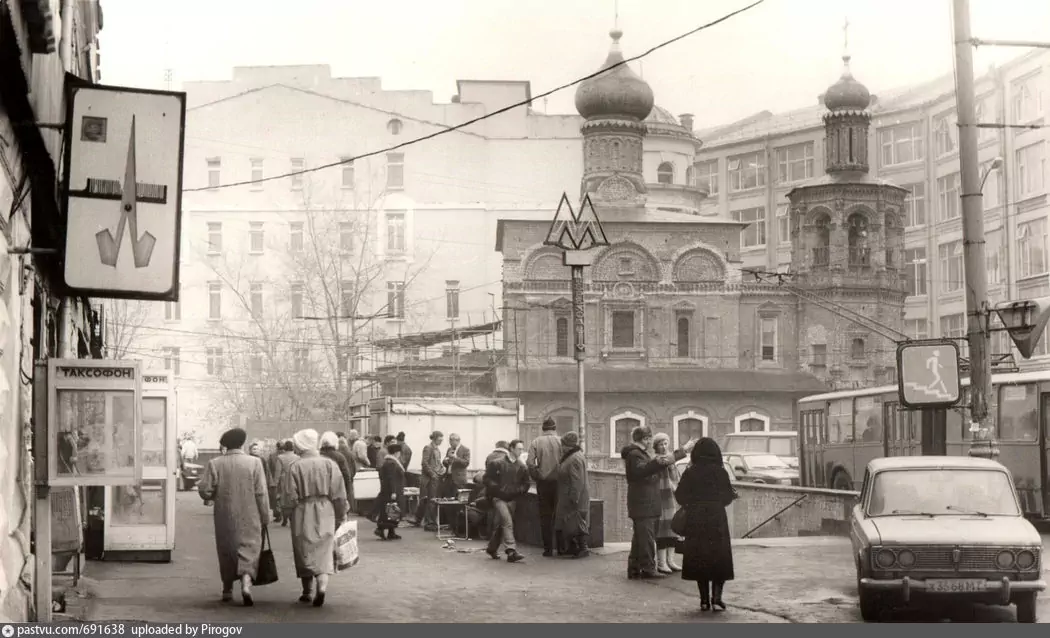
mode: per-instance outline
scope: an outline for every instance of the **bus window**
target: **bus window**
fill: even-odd
[[[1031,383],[1021,385],[1006,385],[1000,386],[999,406],[999,439],[1010,441],[1038,441],[1039,430],[1038,407],[1038,393],[1036,387]]]
[[[828,444],[834,444],[849,443],[853,441],[852,405],[853,401],[847,398],[829,402],[828,428]]]
[[[855,402],[855,417],[856,441],[861,442],[872,442],[881,441],[883,436],[882,407],[882,396],[858,397]]]

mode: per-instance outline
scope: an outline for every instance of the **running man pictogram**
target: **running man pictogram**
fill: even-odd
[[[941,351],[938,349],[932,352],[931,356],[927,359],[926,364],[927,369],[933,376],[933,381],[927,386],[926,391],[935,392],[948,396],[952,396],[945,384],[941,374],[944,367],[940,360],[940,355]]]

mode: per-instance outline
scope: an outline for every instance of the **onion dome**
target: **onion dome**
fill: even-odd
[[[850,110],[859,111],[867,109],[871,101],[871,95],[868,89],[853,77],[849,68],[850,56],[846,55],[843,59],[844,65],[843,73],[839,80],[828,89],[824,97],[824,104],[830,110]]]
[[[618,28],[609,32],[613,42],[600,74],[586,80],[578,85],[575,97],[575,105],[579,114],[586,118],[626,118],[641,121],[649,115],[654,105],[654,95],[650,86],[624,63],[624,57],[619,44],[622,33]]]

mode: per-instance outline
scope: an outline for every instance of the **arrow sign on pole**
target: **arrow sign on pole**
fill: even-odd
[[[133,115],[121,199],[121,215],[114,235],[108,228],[95,234],[102,264],[116,268],[127,225],[130,235],[135,268],[144,268],[149,266],[156,239],[149,231],[138,236],[137,215],[138,186],[136,180],[136,162],[135,147],[136,143],[135,120]]]

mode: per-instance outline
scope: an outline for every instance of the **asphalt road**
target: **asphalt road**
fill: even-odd
[[[513,565],[487,558],[479,543],[458,542],[456,550],[443,549],[443,542],[421,529],[402,530],[402,541],[381,542],[372,535],[372,525],[360,518],[362,563],[332,579],[326,605],[319,610],[296,602],[298,595],[287,528],[276,528],[271,536],[282,581],[256,590],[254,608],[219,603],[220,592],[214,551],[211,513],[193,492],[179,494],[176,554],[170,565],[88,562],[85,581],[91,594],[84,615],[89,620],[121,620],[247,622],[701,622],[845,623],[860,622],[849,544],[843,539],[794,539],[735,547],[736,580],[727,585],[725,599],[730,609],[722,614],[701,613],[695,585],[675,577],[654,581],[627,581],[625,552],[596,555],[581,561],[542,558],[536,548],[522,548],[528,559]],[[883,619],[890,622],[1015,622],[1014,609],[967,605],[941,610],[895,613]],[[1040,621],[1050,622],[1050,598],[1041,598]]]

